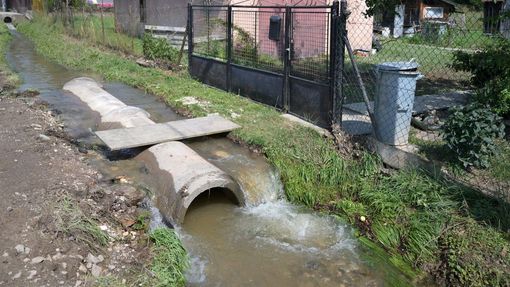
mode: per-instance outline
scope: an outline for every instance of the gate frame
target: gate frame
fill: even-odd
[[[193,8],[207,9],[210,8],[227,9],[226,24],[226,58],[224,63],[226,66],[226,72],[225,87],[227,92],[232,92],[232,71],[233,65],[254,71],[282,76],[282,108],[275,107],[286,112],[307,120],[301,115],[296,114],[290,111],[290,104],[292,95],[290,93],[290,79],[293,78],[325,86],[329,86],[329,91],[331,103],[329,107],[329,124],[326,128],[331,129],[331,126],[336,124],[341,125],[342,121],[342,105],[344,100],[343,89],[343,75],[345,56],[345,45],[344,38],[347,34],[346,25],[348,14],[346,0],[335,0],[332,5],[310,6],[258,6],[236,5],[193,5],[188,2],[188,19],[187,23],[188,39],[188,72],[193,78],[192,67],[192,61],[194,56],[200,59],[205,60],[209,59],[218,62],[218,60],[200,55],[194,55],[194,45]],[[284,46],[283,53],[283,72],[279,73],[258,68],[234,64],[232,58],[233,36],[233,8],[271,8],[285,9]],[[329,65],[328,78],[328,84],[322,83],[301,77],[291,75],[292,63],[292,46],[293,9],[311,9],[329,9],[328,14],[330,23],[328,61]]]

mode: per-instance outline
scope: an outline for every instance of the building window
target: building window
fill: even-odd
[[[145,0],[139,0],[140,14],[140,22],[144,23],[145,22],[146,14]]]
[[[444,18],[443,12],[443,8],[441,7],[426,7],[425,9],[425,13],[424,17],[428,19],[440,19]]]

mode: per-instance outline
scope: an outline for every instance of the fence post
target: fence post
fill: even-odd
[[[232,49],[233,45],[232,32],[233,21],[232,20],[232,6],[230,5],[228,6],[227,15],[227,65],[227,69],[226,78],[227,82],[226,84],[228,93],[229,92],[231,92],[232,80],[231,82],[232,68]]]
[[[333,85],[333,98],[332,105],[333,111],[332,124],[342,125],[342,108],[344,99],[343,88],[343,76],[345,56],[345,44],[344,37],[347,33],[346,29],[347,11],[347,4],[346,0],[342,0],[341,2],[335,1],[333,5],[333,13],[332,30],[333,36],[331,39],[333,48],[332,59],[332,69],[331,73]]]
[[[285,30],[284,32],[285,36],[283,56],[284,56],[283,62],[284,64],[284,77],[283,100],[283,107],[284,111],[288,112],[290,108],[290,96],[289,85],[290,85],[289,81],[291,60],[291,38],[292,20],[292,16],[291,7],[285,6]]]
[[[190,75],[192,74],[191,70],[192,64],[193,44],[193,8],[191,3],[188,3],[188,20],[187,24],[188,40],[188,71]]]

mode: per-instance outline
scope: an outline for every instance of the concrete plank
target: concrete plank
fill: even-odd
[[[152,145],[164,142],[180,140],[197,137],[229,132],[241,127],[240,126],[220,116],[211,116],[168,122],[129,128],[124,128],[101,131],[97,131],[96,134],[111,150],[117,150]]]

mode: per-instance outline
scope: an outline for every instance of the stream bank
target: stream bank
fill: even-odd
[[[234,177],[246,193],[250,203],[245,207],[228,204],[212,189],[210,200],[206,198],[193,205],[185,223],[176,230],[190,254],[192,265],[187,275],[189,284],[199,286],[238,285],[255,286],[266,285],[299,286],[331,286],[346,285],[380,286],[389,281],[404,284],[406,280],[384,260],[374,259],[370,251],[359,246],[348,225],[330,216],[317,214],[306,208],[296,207],[283,200],[283,190],[278,173],[260,156],[224,138],[213,137],[185,141],[187,145],[203,157]],[[64,83],[78,74],[47,61],[33,50],[29,42],[20,35],[15,35],[8,57],[10,63],[25,81],[20,89],[40,91],[39,97],[59,112],[65,123],[65,129],[81,146],[96,147],[99,152],[87,151],[87,162],[99,170],[104,177],[131,182],[135,187],[145,190],[149,196],[165,196],[152,184],[157,181],[135,157],[142,149],[127,150],[117,153],[106,152],[91,132],[98,124],[93,112],[87,109],[85,104],[72,95],[61,90]],[[144,108],[155,120],[168,121],[176,118],[176,114],[152,96],[118,83],[106,83],[104,88],[127,104]],[[150,224],[159,225],[154,219]]]
[[[38,51],[53,60],[72,68],[94,71],[110,79],[121,81],[148,91],[159,96],[172,106],[185,109],[196,117],[215,112],[230,118],[244,127],[232,135],[248,144],[257,146],[280,172],[284,184],[287,198],[294,202],[341,216],[357,227],[358,233],[383,248],[392,262],[413,277],[424,275],[419,270],[432,274],[440,285],[462,286],[466,282],[488,282],[502,286],[509,281],[508,274],[509,259],[506,252],[509,248],[507,232],[510,227],[498,224],[498,218],[507,218],[509,209],[495,200],[485,197],[477,192],[453,182],[431,177],[418,171],[401,171],[388,174],[376,158],[363,152],[353,161],[340,157],[332,140],[323,138],[315,132],[286,122],[274,110],[251,102],[246,99],[212,89],[191,80],[184,76],[165,71],[140,67],[134,62],[116,53],[64,35],[65,31],[57,25],[53,26],[36,19],[35,24],[27,24],[20,29],[35,42]],[[481,246],[479,242],[489,242]],[[472,236],[459,236],[468,233]],[[465,272],[474,269],[478,272]]]

